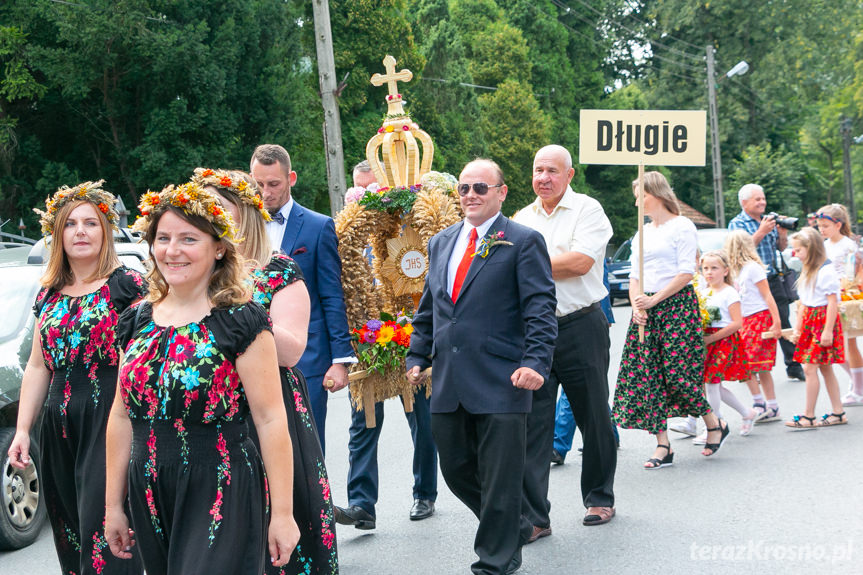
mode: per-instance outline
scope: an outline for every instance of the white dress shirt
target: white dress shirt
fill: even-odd
[[[288,202],[281,207],[278,213],[281,213],[284,217],[285,221],[282,225],[274,221],[266,222],[266,228],[267,234],[271,242],[271,249],[276,252],[280,251],[288,219],[294,204],[293,198],[291,197]]]
[[[604,257],[607,244],[613,233],[611,224],[598,201],[584,194],[577,194],[569,186],[560,201],[550,214],[544,210],[540,197],[512,217],[514,221],[538,231],[543,235],[550,257],[573,252],[584,254],[594,260],[594,264],[587,273],[581,276],[554,280],[557,298],[556,316],[560,317],[589,306],[603,299],[609,294],[603,283],[604,269]]]
[[[448,269],[447,291],[451,297],[457,270],[467,248],[469,243],[469,237],[471,230],[475,228],[465,219],[449,260]],[[477,233],[476,246],[478,247],[482,239],[488,232],[491,226],[501,213],[499,212],[487,220],[477,227]]]
[[[697,266],[697,232],[694,224],[684,216],[675,216],[658,226],[654,223],[644,224],[644,279],[641,283],[645,293],[655,293],[666,287],[679,274],[694,274]],[[638,245],[641,238],[637,232],[632,242],[630,279],[639,279],[638,268]]]
[[[735,279],[736,286],[741,296],[741,302],[742,316],[747,317],[769,308],[757,285],[759,282],[767,280],[766,269],[759,259],[759,262],[750,261],[743,265],[739,273]]]
[[[797,285],[800,304],[810,307],[819,307],[828,305],[827,295],[832,295],[839,296],[841,291],[839,277],[832,265],[825,264],[818,271],[815,280],[808,286],[803,285],[801,280]]]

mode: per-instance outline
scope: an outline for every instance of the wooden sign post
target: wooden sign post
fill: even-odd
[[[662,166],[704,166],[706,145],[706,111],[641,110],[580,110],[580,133],[579,160],[581,164],[638,165],[638,227],[639,295],[643,295],[644,275],[643,270],[644,204],[644,164]],[[644,327],[639,325],[639,341],[644,342]]]

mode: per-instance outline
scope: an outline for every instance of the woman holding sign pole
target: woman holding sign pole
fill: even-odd
[[[709,434],[702,455],[709,456],[717,452],[729,433],[728,426],[712,413],[702,391],[704,345],[698,301],[691,283],[696,267],[697,236],[694,224],[681,215],[676,197],[662,173],[653,171],[644,174],[643,211],[652,220],[634,237],[629,292],[633,313],[621,360],[613,408],[615,422],[621,427],[647,430],[658,438],[656,450],[644,464],[645,469],[652,470],[671,465],[674,456],[668,440],[667,421],[669,417],[690,415],[703,417]],[[638,246],[643,239],[643,278],[639,277]],[[631,184],[638,204],[639,179]],[[639,326],[644,326],[644,339],[639,341]]]

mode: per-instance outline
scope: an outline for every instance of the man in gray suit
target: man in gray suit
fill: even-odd
[[[515,572],[521,564],[521,547],[532,533],[532,525],[521,513],[522,484],[525,460],[526,418],[531,409],[532,391],[542,386],[548,378],[557,331],[555,291],[548,252],[541,234],[504,217],[500,210],[508,192],[500,168],[491,160],[480,159],[467,164],[460,175],[458,189],[465,219],[436,235],[428,242],[429,269],[416,316],[407,363],[409,381],[417,385],[423,378],[422,371],[432,366],[432,432],[438,448],[441,471],[450,489],[480,519],[473,547],[479,558],[472,566],[473,574],[500,575]]]

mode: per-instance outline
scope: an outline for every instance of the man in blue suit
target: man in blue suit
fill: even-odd
[[[441,470],[448,487],[480,519],[473,546],[479,559],[471,567],[474,574],[501,575],[515,572],[521,566],[521,548],[532,533],[532,525],[521,513],[527,422],[533,391],[542,387],[549,376],[557,330],[555,289],[549,256],[541,234],[506,218],[499,211],[508,191],[497,163],[481,159],[468,163],[459,177],[458,191],[465,219],[434,236],[428,244],[429,268],[418,309],[407,360],[408,380],[417,385],[423,380],[422,371],[432,366],[432,432],[438,449]]]
[[[307,381],[311,406],[322,449],[325,445],[326,391],[335,392],[349,384],[347,365],[357,361],[351,344],[341,281],[341,261],[338,254],[334,222],[331,218],[305,208],[291,198],[291,187],[297,182],[297,173],[292,170],[289,153],[280,145],[264,144],[255,148],[249,169],[261,192],[264,204],[274,220],[267,224],[267,231],[274,250],[280,250],[295,260],[302,270],[311,303],[308,339],[306,350],[296,367],[303,373]]]

